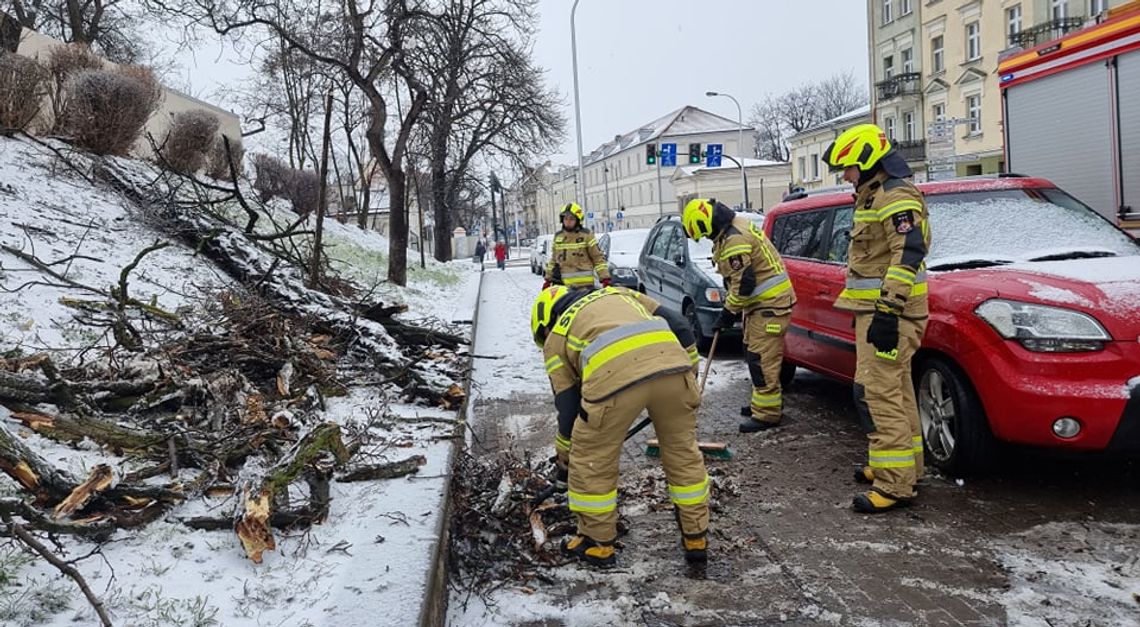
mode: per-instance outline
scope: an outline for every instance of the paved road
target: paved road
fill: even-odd
[[[868,519],[850,512],[850,499],[859,489],[850,476],[865,455],[865,439],[853,423],[849,388],[801,370],[792,388],[786,391],[788,423],[778,430],[745,436],[737,433],[738,409],[750,394],[738,347],[716,361],[699,419],[702,438],[728,441],[736,456],[730,461],[709,463],[715,483],[711,562],[704,573],[685,568],[659,462],[644,455],[644,434],[625,445],[620,509],[631,530],[622,539],[619,567],[607,573],[573,565],[550,571],[557,583],[528,596],[508,588],[497,592],[498,606],[478,616],[451,615],[453,624],[484,623],[526,625],[599,624],[690,625],[834,624],[842,625],[1140,625],[1140,531],[1140,468],[1135,464],[1055,460],[1021,452],[1007,452],[1000,468],[990,477],[960,482],[929,473],[921,484],[919,503],[906,510]],[[538,451],[550,446],[550,399],[536,392],[484,405],[477,428],[485,454],[503,447]]]

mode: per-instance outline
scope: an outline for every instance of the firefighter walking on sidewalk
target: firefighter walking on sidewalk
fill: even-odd
[[[893,149],[884,131],[871,123],[845,130],[825,151],[823,158],[832,171],[842,171],[844,179],[856,188],[854,223],[850,236],[845,287],[834,306],[854,312],[857,361],[854,390],[856,410],[869,436],[868,462],[856,475],[857,481],[873,484],[868,492],[855,496],[852,508],[861,513],[879,513],[904,505],[917,496],[914,485],[923,472],[923,441],[911,374],[911,361],[921,342],[928,319],[926,272],[924,262],[931,239],[926,206],[921,193],[906,179],[913,174],[900,154]]]
[[[618,462],[626,433],[643,410],[647,410],[658,439],[670,498],[673,502],[686,562],[703,563],[707,558],[708,499],[709,480],[696,437],[696,412],[701,400],[695,377],[697,354],[692,332],[684,317],[629,289],[609,287],[590,292],[556,285],[543,289],[533,303],[531,321],[532,336],[542,349],[559,416],[559,435],[556,447],[560,459],[568,458],[568,506],[577,518],[577,533],[562,542],[562,550],[594,566],[610,566],[616,562]]]
[[[543,288],[560,284],[572,288],[593,288],[595,273],[602,286],[609,286],[611,281],[606,260],[599,248],[594,234],[583,226],[584,212],[577,203],[568,203],[563,208],[560,215],[562,229],[554,235],[550,257],[545,271]]]
[[[782,395],[780,373],[783,363],[784,341],[795,300],[795,294],[779,253],[761,230],[751,221],[714,199],[693,199],[687,203],[682,212],[682,224],[687,235],[696,242],[707,236],[713,240],[713,259],[724,280],[727,294],[717,328],[722,330],[733,326],[743,313],[746,360],[753,388],[750,403],[740,411],[745,418],[738,430],[744,433],[762,431],[779,425],[782,418]]]

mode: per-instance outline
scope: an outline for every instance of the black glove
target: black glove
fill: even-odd
[[[722,308],[720,315],[714,326],[715,330],[724,330],[732,328],[739,319],[739,314],[731,312],[726,308]]]
[[[553,474],[550,478],[551,483],[557,493],[566,493],[568,489],[568,468],[565,468],[558,464],[556,464],[555,472]]]
[[[556,263],[553,266],[551,273],[551,282],[556,285],[563,285],[562,276],[560,265]]]
[[[898,328],[898,314],[879,308],[875,312],[867,333],[867,341],[873,345],[878,352],[889,353],[897,349],[899,339]]]

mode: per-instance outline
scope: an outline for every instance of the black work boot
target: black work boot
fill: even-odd
[[[612,543],[599,543],[586,536],[580,535],[576,535],[563,538],[560,548],[564,554],[577,558],[592,566],[599,567],[610,567],[616,565],[616,553]]]
[[[869,466],[862,466],[861,468],[855,471],[853,477],[856,483],[865,484],[872,484],[874,481],[874,476],[873,469]]]
[[[743,417],[751,417],[752,414],[750,406],[743,406],[740,410],[740,415]]]
[[[881,513],[907,506],[911,503],[911,499],[901,499],[883,494],[875,489],[854,497],[852,506],[854,511],[859,513],[872,514]]]
[[[708,547],[707,534],[703,533],[696,537],[682,536],[682,547],[684,551],[684,558],[687,563],[692,564],[706,564],[708,559],[707,552]]]
[[[765,431],[780,426],[780,422],[773,422],[761,421],[750,417],[739,424],[739,432],[744,433],[751,433]]]

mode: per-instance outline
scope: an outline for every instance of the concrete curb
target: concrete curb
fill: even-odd
[[[452,506],[451,497],[455,465],[459,454],[466,444],[466,430],[473,414],[472,385],[476,336],[484,273],[480,273],[475,306],[471,322],[470,351],[468,377],[464,387],[466,399],[461,410],[463,418],[456,427],[456,433],[449,451],[447,463],[448,479],[445,485],[442,500],[442,508],[425,585],[425,592],[418,623],[422,627],[444,627],[446,619],[448,604],[450,521]]]

